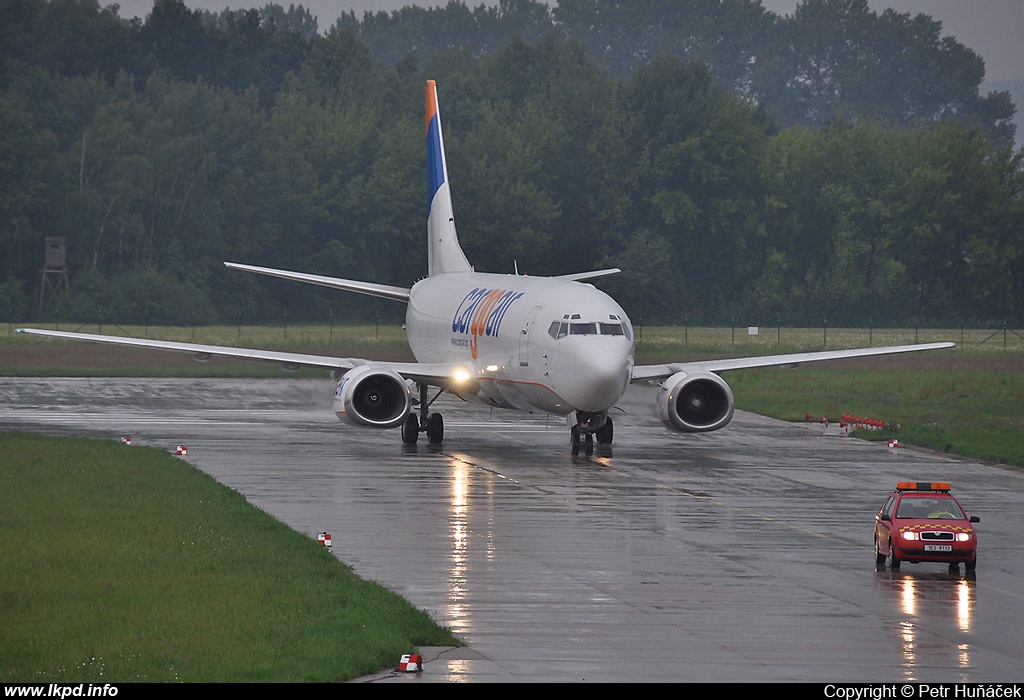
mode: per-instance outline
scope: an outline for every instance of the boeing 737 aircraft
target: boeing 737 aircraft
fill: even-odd
[[[427,233],[428,275],[410,289],[225,262],[231,268],[406,302],[406,330],[416,363],[400,363],[23,328],[23,333],[194,353],[199,360],[218,355],[281,363],[284,367],[310,366],[330,369],[336,384],[334,405],[337,416],[360,426],[401,429],[403,443],[414,444],[423,432],[431,444],[441,444],[444,432],[442,415],[429,409],[443,392],[485,406],[567,416],[572,454],[592,452],[595,439],[600,445],[613,442],[613,424],[609,415],[631,382],[657,382],[657,413],[667,427],[687,433],[720,430],[733,419],[733,392],[720,375],[722,371],[954,347],[952,342],[638,366],[634,364],[634,330],[620,304],[585,281],[620,271],[615,269],[570,274],[552,278],[476,272],[458,243],[434,80],[426,82],[426,128],[428,203]]]

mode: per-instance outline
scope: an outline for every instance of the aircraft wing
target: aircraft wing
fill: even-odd
[[[404,378],[437,386],[447,386],[456,370],[463,369],[462,365],[450,363],[382,362],[359,358],[346,358],[225,346],[221,346],[104,335],[45,330],[19,327],[18,333],[82,341],[191,353],[197,360],[204,361],[215,355],[280,364],[283,369],[290,370],[302,367],[315,367],[345,372],[358,366],[369,365],[386,367],[398,373]]]
[[[951,342],[932,343],[829,351],[823,351],[713,360],[652,365],[638,365],[634,367],[631,380],[635,382],[668,378],[677,372],[698,369],[715,373],[732,370],[777,366],[792,367],[804,363],[901,353],[951,348],[956,345]]]
[[[294,281],[303,282],[351,292],[355,292],[399,301],[408,302],[410,293],[410,289],[399,287],[310,274],[234,263],[224,262],[226,267]]]

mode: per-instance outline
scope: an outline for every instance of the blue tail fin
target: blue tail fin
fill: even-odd
[[[431,80],[426,83],[426,127],[428,206],[427,232],[428,244],[428,276],[456,272],[470,272],[472,268],[459,245],[454,220],[439,111],[438,111],[435,81]]]

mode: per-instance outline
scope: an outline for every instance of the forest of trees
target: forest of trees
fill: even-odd
[[[144,21],[127,21],[94,0],[0,0],[0,317],[119,323],[277,322],[282,318],[325,321],[402,317],[401,306],[228,271],[225,260],[408,286],[425,274],[424,81],[437,79],[459,236],[477,270],[555,275],[617,265],[624,273],[600,282],[637,321],[665,324],[840,325],[1024,323],[1024,168],[1014,143],[1014,106],[1006,93],[979,94],[985,64],[928,17],[871,12],[865,0],[803,0],[792,17],[779,18],[753,0],[561,0],[556,4],[517,0],[471,9],[462,3],[344,17],[324,32],[302,6],[215,13],[191,11],[179,0],[158,0]],[[70,290],[42,308],[38,302],[44,236],[66,237]]]

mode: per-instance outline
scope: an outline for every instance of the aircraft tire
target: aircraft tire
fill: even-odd
[[[402,426],[402,440],[405,445],[413,445],[417,442],[419,430],[419,425],[417,417],[413,414],[409,414],[406,418]]]
[[[444,430],[443,419],[441,413],[433,413],[429,415],[427,427],[427,435],[430,444],[435,445],[441,444],[443,440]]]
[[[570,433],[571,452],[572,456],[578,456],[580,449],[580,431],[578,426],[571,426]]]

